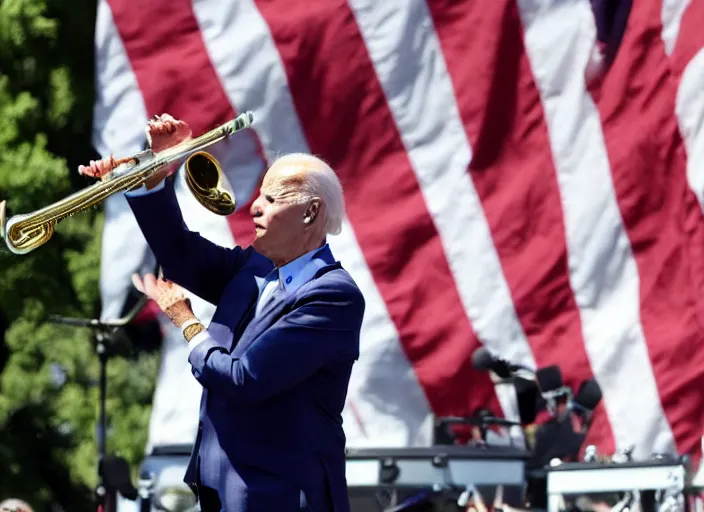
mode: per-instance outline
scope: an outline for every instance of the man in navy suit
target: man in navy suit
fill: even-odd
[[[186,228],[176,197],[168,168],[140,189],[126,193],[138,223],[163,270],[163,278],[150,275],[135,278],[135,286],[152,298],[182,331],[190,346],[189,360],[193,374],[203,387],[198,433],[185,479],[197,495],[202,510],[236,512],[349,511],[345,471],[345,440],[341,416],[353,364],[359,354],[359,336],[365,304],[362,294],[348,273],[336,262],[326,242],[326,235],[340,233],[344,209],[343,191],[333,171],[322,161],[310,155],[288,155],[277,160],[265,174],[259,196],[250,207],[257,238],[251,247],[222,248]],[[191,137],[187,124],[166,115],[150,120],[147,131],[153,151],[160,151]],[[181,287],[218,306],[207,330],[194,315]],[[115,160],[108,158],[78,169],[84,174],[98,177],[110,171]]]

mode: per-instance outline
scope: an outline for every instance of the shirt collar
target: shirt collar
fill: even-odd
[[[281,288],[291,292],[309,280],[313,276],[320,266],[324,266],[325,262],[313,265],[311,263],[317,263],[321,260],[313,260],[317,253],[328,248],[327,242],[326,244],[306,253],[283,266],[279,268],[279,280]]]

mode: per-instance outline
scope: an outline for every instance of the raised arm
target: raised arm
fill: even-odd
[[[180,285],[209,302],[217,304],[224,288],[250,255],[251,251],[237,247],[230,249],[218,245],[187,228],[175,193],[173,179],[168,178],[160,190],[147,194],[126,197],[140,228],[163,270],[164,277]]]
[[[173,177],[168,177],[177,169],[174,165],[157,173],[140,189],[125,193],[139,226],[163,271],[166,278],[186,288],[206,301],[217,304],[225,286],[250,255],[252,251],[239,248],[229,249],[219,246],[187,228],[175,194]],[[191,131],[186,123],[165,114],[151,119],[146,129],[147,138],[153,151],[158,152],[191,138]],[[112,156],[79,168],[81,174],[101,178],[113,170],[116,162]]]

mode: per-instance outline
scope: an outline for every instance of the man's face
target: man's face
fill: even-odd
[[[265,175],[259,195],[252,205],[250,212],[253,217],[256,236],[253,246],[259,252],[278,264],[278,260],[290,261],[289,254],[297,255],[303,243],[305,226],[303,219],[307,206],[296,201],[303,179],[301,169],[287,164],[279,163],[271,167]]]

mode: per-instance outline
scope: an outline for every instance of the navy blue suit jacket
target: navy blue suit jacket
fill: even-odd
[[[218,246],[186,228],[170,179],[162,190],[143,196],[127,197],[134,214],[166,277],[217,307],[205,340],[193,349],[189,357],[194,376],[203,385],[199,429],[185,481],[217,489],[224,511],[285,511],[299,510],[349,512],[345,470],[345,439],[341,417],[352,367],[359,354],[359,338],[365,303],[359,288],[326,247],[316,256],[326,261],[312,279],[293,292],[272,299],[255,319],[251,318],[265,276],[273,269],[272,263],[250,247],[229,249]]]

